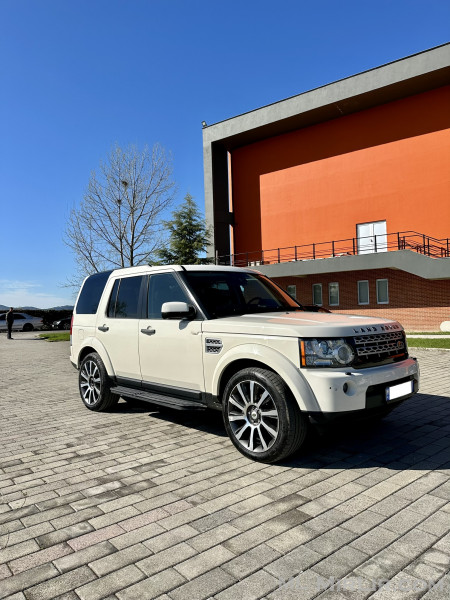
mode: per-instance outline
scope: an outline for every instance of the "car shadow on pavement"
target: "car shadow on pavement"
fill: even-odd
[[[117,412],[126,413],[145,413],[150,417],[166,422],[176,424],[200,431],[214,434],[223,437],[227,437],[223,422],[221,412],[214,410],[177,410],[159,406],[144,402],[134,402],[129,404],[120,402],[116,408]]]
[[[312,467],[321,468],[328,465],[356,468],[383,467],[394,470],[436,470],[450,465],[450,397],[417,393],[412,400],[407,401],[383,419],[350,423],[337,423],[318,429],[312,428],[306,444],[297,455],[279,464],[292,467]]]
[[[48,341],[44,338],[35,337],[31,338],[20,337],[18,338],[14,337],[13,336],[12,341],[17,342],[21,342],[40,341]]]
[[[124,402],[120,402],[116,408],[117,412],[126,413],[135,413],[137,412],[144,413],[153,418],[194,429],[199,431],[211,433],[223,437],[227,437],[222,418],[221,412],[214,410],[177,410],[154,405],[146,402],[141,402],[137,401],[132,403]]]
[[[450,466],[450,398],[419,393],[384,418],[373,421],[359,421],[351,423],[338,422],[321,428],[311,427],[304,445],[294,456],[277,463],[279,466],[309,468],[325,468],[329,466],[345,468],[357,468],[384,467],[395,470],[438,469]],[[177,411],[143,403],[130,405],[125,402],[120,402],[117,407],[118,412],[143,412],[151,418],[173,423],[188,428],[222,437],[227,437],[220,412],[211,410],[199,411]]]

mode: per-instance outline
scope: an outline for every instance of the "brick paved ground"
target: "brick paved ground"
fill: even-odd
[[[377,426],[353,428],[311,439],[303,454],[281,465],[270,466],[246,460],[229,443],[217,414],[156,413],[144,408],[133,409],[121,402],[113,414],[95,414],[84,408],[78,396],[76,371],[69,364],[67,343],[51,344],[21,333],[10,342],[0,334],[0,598],[39,600],[58,598],[66,600],[132,599],[191,600],[213,598],[217,600],[256,599],[282,600],[318,598],[322,600],[447,599],[450,588],[450,419],[450,351],[415,351],[422,368],[422,392]],[[379,580],[388,580],[388,585],[376,590]]]

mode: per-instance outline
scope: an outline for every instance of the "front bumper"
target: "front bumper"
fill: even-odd
[[[385,410],[408,398],[419,390],[419,367],[416,359],[408,358],[404,362],[358,370],[332,369],[302,369],[302,372],[307,380],[320,408],[320,412],[324,418],[343,413],[349,414],[356,411]],[[386,388],[393,386],[407,381],[413,381],[413,392],[399,398],[392,402],[386,402]],[[314,414],[318,414],[315,410]]]

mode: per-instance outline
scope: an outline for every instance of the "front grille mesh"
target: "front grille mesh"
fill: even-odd
[[[404,333],[400,331],[384,333],[356,336],[353,339],[355,349],[358,357],[362,359],[370,358],[372,360],[376,359],[383,360],[388,356],[403,354],[406,352]]]

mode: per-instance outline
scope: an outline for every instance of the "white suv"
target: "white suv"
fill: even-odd
[[[409,357],[403,328],[395,321],[358,316],[308,312],[272,281],[254,270],[229,267],[199,266],[147,267],[143,266],[98,273],[84,280],[75,306],[71,339],[71,361],[79,371],[79,388],[82,400],[89,410],[102,411],[113,407],[121,397],[179,409],[222,409],[226,429],[233,443],[243,454],[256,460],[271,462],[287,457],[301,446],[310,422],[318,423],[338,417],[385,415],[419,389],[419,371],[417,361]]]

